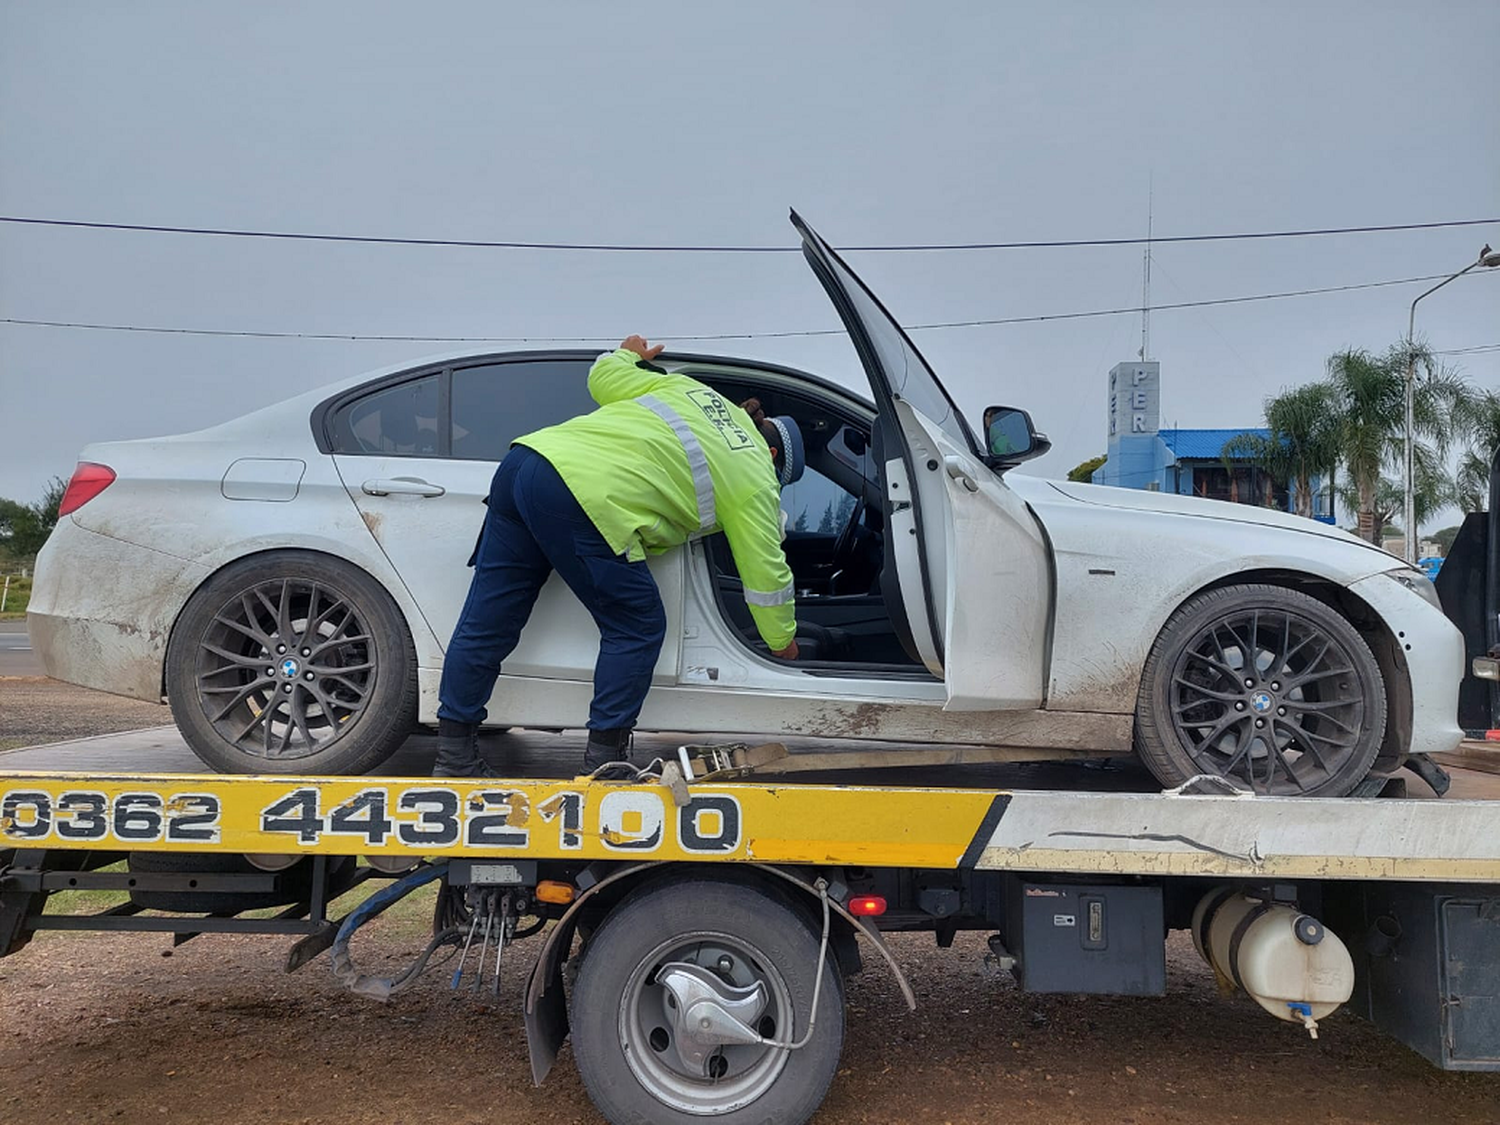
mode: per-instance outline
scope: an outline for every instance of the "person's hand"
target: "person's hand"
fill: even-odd
[[[652,346],[641,336],[632,334],[621,343],[620,348],[634,352],[644,360],[652,360],[664,350],[665,345],[661,344]]]
[[[787,647],[779,651],[775,651],[772,655],[779,659],[794,661],[798,658],[799,652],[797,643],[794,637]]]

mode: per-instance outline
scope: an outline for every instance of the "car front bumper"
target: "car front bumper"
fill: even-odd
[[[1419,754],[1452,751],[1464,737],[1457,721],[1459,686],[1464,674],[1465,649],[1462,635],[1443,613],[1414,591],[1381,573],[1354,583],[1348,588],[1381,617],[1399,649],[1410,686],[1411,703],[1409,753]]]

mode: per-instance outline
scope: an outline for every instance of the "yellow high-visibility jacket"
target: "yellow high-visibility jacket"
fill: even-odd
[[[795,637],[794,585],[780,541],[780,491],[768,445],[744,411],[705,385],[689,377],[645,369],[636,353],[622,348],[600,356],[590,371],[587,387],[600,409],[515,439],[543,455],[553,465],[612,550],[638,561],[719,529],[725,533],[744,586],[744,596],[762,639],[774,650],[784,649]]]

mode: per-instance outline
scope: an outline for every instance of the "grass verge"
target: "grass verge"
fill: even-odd
[[[28,576],[23,578],[17,575],[10,575],[9,587],[4,596],[4,608],[0,610],[0,620],[13,620],[24,619],[32,590],[32,578]],[[5,586],[5,575],[0,574],[0,588]]]

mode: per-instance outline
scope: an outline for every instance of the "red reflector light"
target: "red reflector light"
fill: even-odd
[[[847,903],[848,912],[855,916],[879,916],[885,913],[887,906],[886,898],[876,895],[858,895],[850,898]]]
[[[108,466],[95,463],[79,462],[59,505],[58,517],[65,516],[76,510],[98,495],[117,479],[114,471]]]
[[[1484,740],[1492,742],[1500,742],[1500,730],[1491,729],[1484,732]]]

